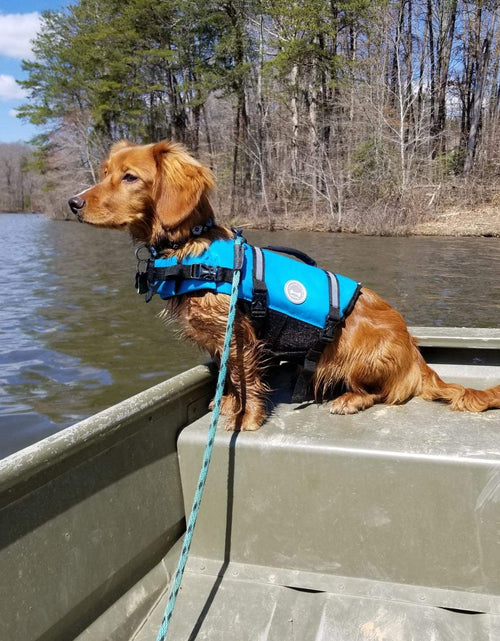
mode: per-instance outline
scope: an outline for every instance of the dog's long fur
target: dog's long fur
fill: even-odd
[[[106,228],[128,229],[135,240],[158,248],[175,242],[181,246],[177,250],[165,249],[163,255],[201,254],[213,239],[233,237],[227,228],[215,225],[200,237],[192,237],[191,230],[196,225],[202,225],[215,216],[207,196],[215,184],[212,173],[192,157],[183,146],[167,141],[141,146],[122,141],[113,146],[103,167],[101,182],[73,198],[72,208],[81,221]],[[376,403],[398,404],[415,396],[448,402],[454,410],[482,411],[491,408],[500,408],[500,386],[481,391],[443,382],[425,362],[401,315],[371,290],[362,288],[358,302],[339,330],[333,343],[327,346],[319,362],[313,382],[316,394],[328,392],[342,384],[347,391],[332,401],[331,413],[350,414],[370,407]],[[256,430],[265,418],[265,397],[269,390],[263,380],[265,365],[262,355],[265,346],[263,340],[258,340],[250,320],[238,311],[228,367],[228,394],[224,397],[222,409],[228,417],[228,429]],[[180,320],[186,336],[205,349],[218,361],[221,355],[229,300],[229,296],[207,293],[170,299],[166,304],[170,314]]]

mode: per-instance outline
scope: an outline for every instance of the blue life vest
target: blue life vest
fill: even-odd
[[[286,248],[258,248],[244,242],[239,291],[239,302],[255,326],[257,335],[263,340],[270,351],[285,359],[305,358],[304,369],[310,378],[326,344],[333,341],[338,326],[351,311],[359,295],[361,285],[352,279],[318,268],[313,260],[300,252]],[[184,257],[181,262],[175,257],[149,259],[145,274],[137,274],[144,279],[138,291],[146,294],[147,302],[157,293],[163,300],[177,296],[209,292],[230,294],[235,255],[235,240],[214,240],[201,255]],[[303,397],[306,384],[304,379],[301,393],[295,392],[295,400]],[[276,252],[292,253],[307,263]]]
[[[323,329],[329,310],[329,272],[267,249],[263,249],[264,267],[263,279],[268,289],[267,308]],[[231,294],[231,282],[211,280],[206,280],[217,273],[211,269],[225,268],[232,271],[234,258],[234,240],[215,240],[201,255],[185,257],[182,261],[183,266],[202,265],[207,269],[198,273],[199,278],[172,279],[160,281],[156,280],[152,283],[153,290],[163,299],[199,291],[212,291],[216,293]],[[252,245],[244,243],[244,257],[239,290],[239,298],[251,302],[253,298],[254,254]],[[352,306],[353,299],[357,294],[360,286],[357,282],[339,274],[334,274],[339,289],[338,312],[339,320],[343,319]],[[154,259],[154,268],[167,268],[180,264],[176,257]]]

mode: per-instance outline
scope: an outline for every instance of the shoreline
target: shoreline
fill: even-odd
[[[412,225],[375,232],[367,230],[356,229],[328,230],[318,222],[308,225],[292,224],[280,224],[279,220],[275,222],[273,230],[299,231],[310,232],[354,234],[368,236],[403,236],[468,237],[500,237],[500,207],[489,205],[484,205],[479,207],[469,208],[451,207],[436,214],[428,219]],[[248,227],[259,229],[268,229],[267,225],[256,225],[254,220],[247,220]],[[238,221],[239,225],[244,225],[246,221]]]
[[[337,230],[325,228],[324,221],[309,221],[309,224],[290,221],[281,222],[278,215],[273,221],[272,230],[268,224],[259,225],[255,219],[227,221],[222,221],[226,224],[256,230],[328,233],[337,233],[367,236],[411,236],[462,237],[500,237],[500,207],[485,205],[485,206],[468,209],[461,209],[456,207],[443,211],[432,218],[409,227],[389,229],[377,233],[371,231],[359,229],[345,229]],[[43,215],[53,220],[64,222],[78,222],[70,218],[61,218],[53,217],[46,213],[29,211],[19,212],[12,212],[2,211],[0,214],[21,215]]]

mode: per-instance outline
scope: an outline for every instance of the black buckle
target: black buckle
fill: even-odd
[[[240,237],[242,238],[243,243],[245,243],[247,242],[245,237],[243,235],[243,229],[234,227],[231,227],[231,231],[232,231],[235,237],[235,238]]]
[[[147,272],[136,271],[135,280],[135,286],[137,293],[142,295],[147,293],[149,289],[148,280],[148,276]]]
[[[193,264],[191,267],[191,273],[190,277],[197,280],[212,281],[216,281],[218,274],[218,267],[204,264]]]
[[[251,314],[252,318],[265,318],[267,311],[267,292],[263,291],[253,291],[253,299],[251,305]]]
[[[321,337],[321,341],[328,343],[332,343],[335,337],[336,331],[339,321],[329,316],[328,316],[325,322],[325,325]]]
[[[154,255],[154,250],[151,248],[144,245],[141,245],[135,249],[135,254],[137,261],[135,280],[135,287],[138,294],[145,294],[149,291],[148,272],[152,263],[152,258]],[[147,251],[147,255],[143,254]]]

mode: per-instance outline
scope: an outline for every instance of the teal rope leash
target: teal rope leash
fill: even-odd
[[[209,465],[212,453],[217,425],[219,420],[222,397],[225,383],[231,341],[236,311],[236,307],[244,253],[242,247],[243,237],[238,235],[235,242],[235,251],[232,286],[229,310],[226,326],[226,331],[214,402],[214,406],[201,469],[181,553],[170,591],[162,623],[157,636],[157,641],[164,641],[167,634],[190,550],[193,534],[199,511],[207,477]]]

